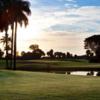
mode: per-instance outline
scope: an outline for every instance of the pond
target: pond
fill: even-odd
[[[52,73],[60,74],[73,75],[77,75],[88,76],[86,75],[90,76],[88,75],[97,76],[98,72],[94,71],[71,71],[73,72],[69,71],[65,72],[67,71],[57,71]]]
[[[95,71],[91,73],[90,71],[77,71],[69,73],[72,75],[81,75],[85,76],[90,75],[96,76],[97,75],[97,71],[96,73]]]

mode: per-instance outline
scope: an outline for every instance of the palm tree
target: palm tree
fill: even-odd
[[[11,50],[11,45],[10,47],[11,42],[11,38],[9,37],[7,33],[5,33],[7,34],[0,39],[0,43],[3,43],[4,49],[6,52],[6,65],[7,69],[9,65],[8,62],[8,51]]]
[[[7,43],[8,33],[7,35],[8,30],[8,26],[11,25],[12,31],[12,55],[14,55],[14,69],[16,69],[16,48],[17,32],[17,28],[18,24],[17,26],[18,22],[22,27],[23,22],[25,25],[25,27],[28,23],[28,21],[27,14],[28,16],[31,12],[29,8],[29,2],[21,0],[4,0],[0,1],[0,30],[3,31],[5,30],[6,44],[7,47]],[[2,8],[4,9],[1,9]]]
[[[0,61],[3,56],[4,52],[0,49]]]
[[[9,7],[12,7],[13,10],[12,13],[13,11],[12,18],[13,16],[12,20],[13,18],[12,22],[14,22],[13,25],[15,29],[13,30],[15,31],[14,36],[14,68],[13,68],[15,71],[16,67],[16,52],[17,46],[16,48],[17,44],[17,41],[16,43],[17,39],[17,27],[19,22],[20,26],[22,26],[23,22],[26,27],[28,25],[28,21],[27,14],[28,16],[31,12],[29,8],[29,2],[20,0],[16,0],[12,2],[12,6]]]
[[[31,12],[29,6],[29,2],[28,1],[18,0],[4,0],[0,2],[4,9],[2,14],[4,17],[8,17],[7,18],[3,18],[7,20],[3,21],[7,23],[7,28],[8,30],[8,25],[11,25],[12,31],[12,55],[14,55],[14,68],[12,69],[16,69],[16,51],[17,47],[16,49],[17,41],[16,43],[17,37],[17,29],[18,23],[22,26],[24,22],[25,26],[29,25],[28,24],[28,20],[27,15],[29,15]],[[6,39],[7,37],[7,36],[6,34]],[[5,32],[7,33],[7,31]]]
[[[8,45],[8,40],[7,42],[8,38],[8,25],[9,27],[8,23],[8,19],[7,21],[8,16],[6,16],[7,12],[5,11],[5,7],[3,5],[3,1],[0,1],[0,30],[1,32],[5,31],[5,35],[6,39],[5,37],[6,49],[6,68],[8,68],[8,57],[7,59],[8,55],[7,57],[8,53],[7,47]]]
[[[1,40],[0,38],[0,43],[3,43],[3,45],[6,45],[6,37],[4,36],[2,36]],[[9,46],[11,43],[11,37],[8,36],[8,33],[7,36],[8,37],[7,40]],[[6,46],[5,47],[6,49]]]

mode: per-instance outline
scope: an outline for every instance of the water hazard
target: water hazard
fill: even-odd
[[[97,76],[98,72],[94,72],[86,71],[77,71],[69,73],[72,75],[81,75],[85,76],[90,75]]]

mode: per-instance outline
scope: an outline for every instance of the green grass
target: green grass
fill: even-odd
[[[55,74],[45,73],[38,73],[30,72],[12,71],[0,71],[0,100],[100,100],[100,79],[99,77],[87,76],[75,76]]]
[[[71,60],[18,60],[17,63],[17,69],[19,70],[23,70],[38,71],[50,71],[48,70],[54,71],[58,70],[61,71],[59,70],[65,71],[63,70],[68,70],[69,67],[70,69],[71,70],[75,70],[77,68],[78,69],[82,68],[82,70],[91,70],[93,67],[93,69],[98,68],[100,68],[100,63],[90,63],[86,60],[82,60],[78,59],[78,60],[73,59]],[[6,68],[5,65],[5,61],[3,60],[1,61],[0,62],[0,69],[5,69]]]
[[[42,71],[44,70],[48,70],[48,68],[52,70],[53,70],[53,68],[56,70],[65,70],[66,68],[67,71],[67,68],[72,68],[72,69],[76,68],[80,68],[78,69],[83,68],[84,71],[86,68],[91,68],[89,69],[94,68],[100,68],[100,63],[90,63],[86,60],[69,60],[65,61],[57,60],[29,60],[23,61],[25,60],[21,61],[18,61],[17,64],[17,68],[19,69],[21,69],[25,70],[23,69],[28,70],[42,70]],[[65,69],[63,69],[64,67]]]
[[[24,62],[21,64],[25,64],[24,63],[25,62],[31,62],[30,65],[33,64],[34,65],[40,65],[38,66],[42,65],[40,66],[45,65],[50,65],[56,67],[77,67],[75,66],[79,67],[83,67],[84,66],[85,67],[94,66],[92,67],[96,66],[100,67],[100,63],[90,63],[86,60],[69,60],[65,61],[61,60],[28,60],[26,61],[21,61]],[[32,63],[32,62],[33,62],[34,63]],[[28,64],[29,64],[30,63],[28,63]]]

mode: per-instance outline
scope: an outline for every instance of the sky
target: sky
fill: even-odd
[[[18,28],[18,39],[17,37],[18,45],[18,51],[23,51],[28,50],[29,45],[34,44],[38,44],[40,48],[44,50],[45,52],[51,50],[49,49],[54,49],[55,53],[56,51],[69,52],[70,52],[74,54],[78,54],[80,55],[85,54],[84,43],[84,39],[92,35],[96,34],[100,34],[100,0],[29,0],[31,4],[31,9],[32,13],[30,17],[29,18],[29,26],[28,24],[27,28]]]

